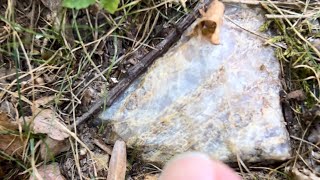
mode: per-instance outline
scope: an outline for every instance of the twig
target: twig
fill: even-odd
[[[255,5],[259,5],[261,1],[251,0],[253,1],[243,0],[222,0],[222,2],[227,3],[237,3],[244,4]]]
[[[174,29],[172,29],[166,38],[156,46],[156,48],[147,54],[141,59],[139,63],[132,67],[128,72],[128,76],[120,81],[115,87],[108,92],[108,97],[104,100],[99,100],[90,108],[88,112],[85,113],[81,116],[76,119],[75,123],[78,125],[84,122],[88,119],[93,115],[102,110],[102,105],[110,106],[123,91],[141,74],[153,63],[155,59],[166,53],[171,46],[180,38],[182,34],[196,19],[199,15],[199,9],[210,4],[211,0],[204,0],[203,2],[199,2],[191,13],[186,16]],[[73,130],[74,125],[70,125],[69,128]]]
[[[267,2],[263,0],[235,0],[222,0],[222,2],[227,3],[237,3],[242,4],[255,5],[259,5],[261,3],[271,3],[279,5],[292,5],[296,6],[304,4],[300,2],[293,2],[279,1],[275,1]]]
[[[304,41],[309,47],[311,47],[318,57],[320,57],[320,51],[307,40],[293,25],[287,18],[284,18],[289,25],[290,25],[292,29],[300,39]],[[267,0],[271,5],[272,6],[282,15],[284,15],[284,14],[281,9],[276,6],[272,1],[268,0]]]
[[[224,17],[229,21],[241,29],[250,33],[258,37],[263,40],[265,40],[265,42],[274,47],[279,47],[287,49],[286,48],[284,45],[283,45],[279,43],[269,43],[268,41],[269,37],[266,37],[258,33],[251,30],[245,28],[240,25],[231,19],[229,16],[225,15]]]
[[[270,14],[266,14],[266,18],[271,19],[276,19],[274,18],[281,19],[286,19],[284,18],[291,19],[306,18],[308,18],[314,16],[315,14],[298,15],[282,15]]]
[[[110,155],[112,154],[112,148],[111,148],[108,146],[102,141],[98,139],[94,139],[94,141],[93,141],[95,145],[96,145]]]

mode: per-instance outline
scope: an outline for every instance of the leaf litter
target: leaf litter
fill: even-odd
[[[47,161],[53,160],[55,156],[67,151],[71,149],[70,144],[68,139],[60,140],[53,139],[49,137],[46,137],[42,142],[40,146],[40,151],[41,159]]]
[[[45,110],[40,110],[36,111],[35,116],[31,123],[31,126],[35,134],[36,133],[40,133],[47,134],[50,138],[61,141],[69,137],[69,134],[63,129],[61,127],[62,122],[61,121],[59,117],[57,117],[56,113],[50,109],[43,109]]]
[[[13,156],[16,152],[20,157],[14,161],[22,166],[6,176],[10,177],[28,177],[34,171],[41,175],[37,163],[48,163],[52,160],[61,160],[62,166],[71,157],[70,165],[73,170],[71,175],[62,168],[62,171],[67,178],[78,178],[82,176],[96,178],[99,173],[102,177],[106,177],[105,165],[109,158],[100,163],[104,173],[95,172],[95,156],[102,156],[107,157],[114,142],[106,142],[97,132],[103,130],[96,126],[87,136],[86,132],[87,126],[77,128],[72,133],[61,126],[70,127],[76,118],[85,112],[99,99],[107,97],[107,92],[127,76],[128,69],[138,63],[139,59],[133,58],[136,54],[143,56],[154,48],[181,19],[186,13],[185,9],[192,7],[196,4],[196,0],[185,2],[181,1],[187,5],[183,7],[178,3],[159,1],[149,1],[144,2],[136,1],[132,3],[121,1],[119,5],[119,10],[113,15],[94,4],[85,9],[77,10],[66,9],[61,6],[62,0],[55,0],[27,1],[17,0],[15,4],[10,4],[11,1],[1,1],[0,12],[0,42],[4,46],[0,46],[0,97],[1,111],[5,111],[13,124],[7,127],[6,131],[10,129],[10,135],[2,134],[8,137],[4,144],[2,151]],[[75,133],[89,148],[87,149],[74,140]],[[92,141],[97,138],[102,140],[98,148]],[[81,149],[86,149],[81,157],[76,157]],[[153,22],[147,19],[158,19]],[[80,168],[78,164],[83,164]]]
[[[4,153],[11,156],[16,156],[21,157],[24,149],[23,148],[24,144],[25,144],[27,139],[23,136],[19,136],[19,133],[17,133],[18,128],[18,124],[14,122],[8,117],[6,113],[2,112],[0,112],[0,140],[1,138],[0,145],[0,150]],[[0,163],[2,159],[0,155]]]
[[[58,163],[50,163],[52,164],[43,165],[37,168],[39,174],[43,179],[48,180],[65,180],[65,177],[61,174],[60,170],[59,165]],[[31,180],[38,179],[32,176],[31,175],[29,179]]]
[[[201,18],[197,20],[192,31],[190,35],[193,36],[202,36],[208,40],[213,44],[217,45],[220,44],[220,31],[223,20],[223,16],[225,8],[223,3],[217,0],[213,0],[213,1],[209,6],[206,12],[204,10],[200,10]]]

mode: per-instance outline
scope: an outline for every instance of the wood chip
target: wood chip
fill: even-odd
[[[109,169],[108,173],[107,180],[123,180],[125,179],[126,169],[126,164],[127,160],[126,155],[126,145],[124,141],[117,140],[115,144],[113,148],[113,149],[109,165]]]

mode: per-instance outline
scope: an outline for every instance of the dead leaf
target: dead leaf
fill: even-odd
[[[47,180],[65,180],[65,177],[63,176],[62,175],[59,168],[59,164],[57,163],[53,163],[48,165],[43,165],[41,166],[37,169],[39,174],[42,178],[42,179]],[[31,175],[29,179],[29,180],[33,180],[38,178],[34,177]]]
[[[109,164],[109,169],[108,173],[107,180],[120,180],[125,179],[126,169],[126,164],[127,160],[126,155],[126,145],[124,141],[117,140],[114,145],[111,157]]]
[[[310,171],[310,170],[303,168],[300,170],[297,168],[295,167],[291,169],[291,173],[292,177],[293,180],[320,180],[320,177],[319,177]]]
[[[82,102],[81,103],[85,106],[89,106],[91,103],[92,98],[93,100],[92,93],[92,92],[90,88],[88,89],[86,89],[83,93],[83,98],[81,100]]]
[[[0,111],[0,131],[14,131],[18,129],[18,124],[15,123],[11,121],[11,120],[7,115],[7,113],[3,112]]]
[[[10,156],[17,156],[21,157],[23,152],[23,147],[26,141],[26,138],[20,139],[20,136],[18,135],[13,135],[9,134],[7,135],[0,135],[0,140],[1,138],[0,145],[0,150],[2,150],[2,151]]]
[[[102,154],[98,153],[94,155],[94,159],[96,163],[97,172],[98,171],[105,169],[108,169],[109,155],[107,154]]]
[[[69,150],[70,148],[70,144],[68,140],[69,139],[66,139],[62,141],[58,141],[49,137],[45,137],[47,138],[43,140],[45,141],[41,144],[40,149],[41,159],[49,161],[50,160],[57,155],[63,152],[65,152]]]
[[[214,0],[209,6],[206,12],[205,13],[202,9],[199,13],[203,16],[199,19],[198,19],[196,24],[191,34],[196,36],[201,35],[209,40],[213,44],[218,45],[216,44],[220,44],[220,40],[219,35],[220,37],[220,31],[223,20],[224,9],[224,4],[218,0]]]
[[[7,113],[8,116],[12,119],[14,119],[16,115],[16,112],[14,107],[12,103],[6,100],[4,101],[0,104],[0,112],[4,112]]]
[[[35,101],[34,102],[35,107],[38,108],[41,106],[43,106],[54,100],[55,100],[55,96],[44,96],[46,97],[42,97],[38,99]]]
[[[63,129],[62,129],[61,125],[64,125],[55,113],[55,112],[50,109],[46,109],[42,110],[39,109],[38,112],[35,113],[35,117],[32,124],[33,129],[34,133],[41,133],[46,134],[53,139],[60,141],[64,140],[65,138],[69,137],[69,134]]]
[[[10,134],[6,132],[12,131],[10,132],[15,131],[18,129],[18,125],[12,122],[11,121],[8,116],[4,112],[0,112],[0,133],[1,131],[0,140],[0,150],[11,156],[14,155],[21,156],[23,152],[23,146],[26,140],[23,136],[22,138],[18,135],[15,135],[11,133]]]
[[[293,91],[287,94],[286,97],[287,100],[291,99],[295,99],[299,101],[302,101],[306,99],[306,95],[304,94],[303,90],[296,90],[294,91]]]

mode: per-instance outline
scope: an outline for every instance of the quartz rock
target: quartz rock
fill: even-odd
[[[221,45],[214,45],[200,37],[191,37],[183,36],[176,46],[154,63],[143,76],[136,80],[114,104],[100,115],[101,119],[106,121],[112,128],[112,132],[125,141],[128,147],[133,147],[141,151],[142,158],[147,161],[163,164],[176,154],[189,151],[200,151],[208,154],[213,158],[231,163],[237,161],[237,156],[246,162],[269,162],[285,160],[290,157],[290,149],[289,136],[285,126],[280,104],[279,92],[281,88],[279,77],[280,68],[272,48],[264,45],[263,41],[258,36],[248,32],[242,28],[256,32],[264,21],[259,9],[251,9],[247,7],[226,6],[226,15],[234,22],[224,19],[220,35]],[[240,24],[241,28],[233,23]]]

